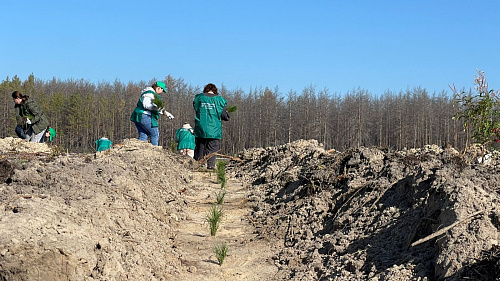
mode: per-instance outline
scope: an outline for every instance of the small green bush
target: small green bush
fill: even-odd
[[[220,223],[222,219],[223,214],[223,210],[222,206],[219,206],[215,204],[213,204],[211,209],[207,215],[207,221],[209,224],[210,232],[211,236],[215,236],[218,229],[220,225]]]
[[[232,113],[236,111],[237,110],[237,106],[235,105],[233,106],[229,106],[227,107],[227,111],[228,113]]]
[[[221,188],[225,188],[227,182],[225,168],[226,170],[226,162],[222,161],[218,161],[217,160],[216,165],[217,183],[219,183],[221,184]]]
[[[164,106],[164,105],[162,101],[158,95],[156,93],[154,96],[154,99],[152,103],[158,107],[159,108],[163,108]]]
[[[175,153],[176,151],[177,153],[177,142],[176,142],[172,140],[171,139],[168,143],[168,147],[171,151]]]
[[[223,204],[226,193],[226,191],[227,190],[223,189],[221,190],[215,194],[216,198],[216,201],[218,205],[222,205]]]
[[[467,92],[458,92],[455,86],[451,87],[454,94],[455,105],[458,109],[453,119],[463,119],[464,123],[464,131],[472,133],[472,139],[481,145],[484,154],[486,147],[494,142],[500,142],[499,136],[500,128],[500,98],[499,100],[500,91],[489,90],[483,71],[477,70],[478,74],[475,79],[474,88],[477,93]]]
[[[220,266],[221,265],[222,265],[226,256],[227,256],[227,249],[228,251],[227,243],[225,242],[218,245],[215,245],[213,248],[215,255]]]

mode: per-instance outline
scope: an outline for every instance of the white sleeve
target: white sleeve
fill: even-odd
[[[153,106],[152,102],[154,99],[154,94],[151,94],[147,93],[149,94],[144,94],[143,99],[143,105],[144,109],[148,110],[152,110]]]

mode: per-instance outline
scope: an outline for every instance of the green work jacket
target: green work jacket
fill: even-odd
[[[104,137],[95,141],[96,145],[96,149],[98,152],[103,151],[110,149],[112,145],[112,141],[107,138]]]
[[[137,103],[136,107],[133,112],[130,119],[131,121],[141,123],[142,118],[144,111],[148,111],[151,113],[152,127],[158,127],[158,124],[159,112],[155,110],[148,110],[143,107],[143,104],[144,94],[151,93],[153,93],[157,98],[161,99],[162,98],[153,91],[149,90],[142,93],[141,92],[141,97]]]
[[[225,99],[221,96],[201,93],[195,96],[193,103],[194,108],[196,112],[195,121],[195,129],[194,129],[196,138],[205,138],[222,139],[222,122],[221,117],[224,109],[227,103]]]
[[[179,150],[184,149],[190,149],[194,150],[195,148],[195,137],[191,130],[186,128],[179,128],[176,132],[176,136],[178,143],[177,149]]]

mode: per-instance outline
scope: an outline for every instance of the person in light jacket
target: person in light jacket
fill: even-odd
[[[45,133],[46,129],[49,125],[49,121],[48,119],[38,104],[34,100],[29,98],[29,96],[21,94],[19,91],[15,91],[11,94],[15,104],[17,126],[18,125],[24,134],[25,139],[31,142],[40,142]],[[16,133],[18,129],[16,126]]]
[[[230,117],[227,111],[227,102],[223,97],[219,95],[217,87],[214,84],[210,83],[204,87],[203,93],[197,94],[194,99],[193,104],[194,110],[196,111],[194,132],[195,130],[196,144],[194,154],[195,160],[200,160],[205,156],[218,151],[220,148],[220,141],[222,138],[222,120],[229,121]],[[207,169],[213,169],[215,165],[215,155],[207,159]]]
[[[140,141],[147,141],[149,136],[151,143],[156,146],[158,145],[159,137],[158,123],[159,115],[166,115],[169,119],[173,119],[175,116],[163,109],[163,104],[159,95],[161,93],[167,93],[165,83],[161,81],[156,81],[151,87],[147,87],[141,91],[141,95],[136,107],[131,116],[130,120],[134,122],[138,131]]]

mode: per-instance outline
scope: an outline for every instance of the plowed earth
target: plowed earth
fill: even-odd
[[[230,161],[227,168],[228,182],[223,206],[224,216],[216,236],[210,236],[207,215],[221,189],[214,172],[204,170],[194,160],[136,140],[124,140],[110,150],[94,154],[61,154],[44,144],[32,144],[16,139],[0,139],[0,280],[498,280],[500,273],[498,237],[500,227],[499,194],[499,156],[495,153],[487,165],[477,164],[477,154],[472,150],[462,155],[452,148],[444,149],[436,146],[400,151],[364,147],[339,153],[325,150],[315,141],[302,140],[276,147],[246,150],[237,156],[243,161]],[[228,244],[228,255],[220,266],[212,248],[222,243]]]

